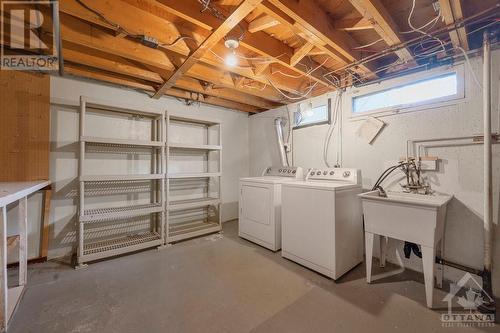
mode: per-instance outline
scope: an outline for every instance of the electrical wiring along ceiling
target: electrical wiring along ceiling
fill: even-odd
[[[274,0],[263,1],[255,0],[196,1],[152,0],[145,1],[127,0],[105,1],[91,0],[67,0],[60,3],[60,19],[66,75],[73,75],[138,89],[156,97],[164,95],[172,96],[190,105],[206,103],[252,113],[259,112],[319,95],[355,84],[361,84],[408,70],[436,66],[459,57],[468,59],[470,53],[481,44],[476,42],[484,29],[498,32],[499,3],[494,0],[474,1],[461,1],[462,6],[448,7],[450,0],[386,0],[312,1]],[[44,23],[40,33],[51,33]]]

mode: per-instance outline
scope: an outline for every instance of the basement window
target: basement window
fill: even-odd
[[[296,112],[294,112],[294,129],[305,127],[330,123],[329,103],[313,107],[311,103],[304,102],[306,103],[300,103]]]
[[[463,97],[463,83],[461,83],[457,72],[448,73],[407,83],[400,86],[371,93],[359,95],[352,98],[352,112],[353,116],[370,113],[398,110],[447,101]]]

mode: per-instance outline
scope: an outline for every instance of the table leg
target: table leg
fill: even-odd
[[[386,255],[387,251],[388,237],[380,235],[379,237],[380,253],[380,267],[385,267],[386,265]]]
[[[421,245],[424,276],[426,295],[427,308],[432,308],[433,304],[434,275],[435,261],[435,255],[436,251],[435,248],[427,247]]]
[[[52,192],[51,187],[43,191],[43,208],[42,229],[40,243],[40,257],[47,258],[48,254],[49,238],[49,227],[50,211]]]
[[[23,286],[26,285],[27,279],[27,258],[28,256],[27,251],[28,247],[27,238],[27,196],[19,200],[19,222],[18,220],[19,226],[19,286]]]
[[[367,283],[371,283],[371,279],[372,261],[373,252],[374,234],[367,232],[365,232],[365,249],[366,253],[365,257],[366,263],[366,279]]]
[[[1,207],[0,222],[0,284],[0,331],[5,331],[8,320],[7,315],[7,300],[8,296],[7,275],[7,235],[6,231],[7,219],[7,211],[5,206]]]

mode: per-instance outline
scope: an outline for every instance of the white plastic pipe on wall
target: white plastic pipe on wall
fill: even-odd
[[[492,180],[492,152],[491,129],[491,50],[487,31],[484,33],[483,48],[484,52],[483,69],[483,106],[484,128],[484,213],[484,269],[489,272],[491,272],[492,264],[492,245],[493,241],[492,224],[492,207],[493,203]]]
[[[282,166],[289,166],[287,157],[285,149],[283,131],[283,118],[279,117],[274,120],[275,129],[277,137],[278,148],[280,156]]]

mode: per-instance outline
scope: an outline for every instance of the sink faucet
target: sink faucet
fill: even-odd
[[[377,189],[379,193],[380,198],[381,197],[383,197],[387,198],[387,194],[385,190],[380,186],[377,186],[376,190]]]

